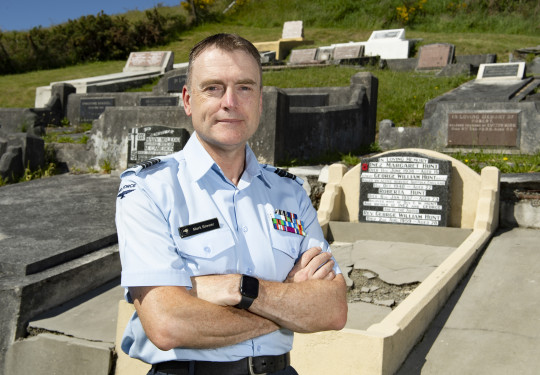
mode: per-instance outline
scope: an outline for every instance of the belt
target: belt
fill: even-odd
[[[198,375],[249,375],[273,373],[284,369],[290,365],[290,352],[285,354],[276,356],[265,356],[249,357],[233,362],[186,361],[172,361],[157,363],[152,366],[152,371],[161,372],[178,375],[190,375],[190,367],[194,369],[191,374]]]

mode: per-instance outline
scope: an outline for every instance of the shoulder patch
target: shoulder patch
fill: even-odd
[[[289,178],[295,181],[300,185],[302,186],[304,182],[302,179],[291,173],[283,169],[272,166],[265,164],[267,165],[263,165],[264,168],[276,174],[281,177],[284,177]]]

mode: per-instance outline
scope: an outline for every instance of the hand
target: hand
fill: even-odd
[[[208,275],[191,277],[192,285],[192,289],[189,291],[190,295],[221,306],[235,306],[240,302],[241,298],[239,291],[240,287],[240,275],[236,274],[228,274],[226,275]]]
[[[321,247],[314,247],[309,249],[303,254],[298,262],[294,266],[289,273],[285,281],[286,283],[300,282],[312,279],[329,280],[333,280],[336,276],[333,271],[334,261],[331,259],[332,255],[330,252],[322,252]]]

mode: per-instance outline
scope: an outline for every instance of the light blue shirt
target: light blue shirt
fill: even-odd
[[[237,186],[227,179],[214,161],[201,145],[194,133],[182,151],[161,158],[152,165],[134,167],[123,172],[117,203],[116,221],[122,267],[121,285],[126,288],[133,286],[180,286],[191,288],[191,276],[214,274],[245,274],[272,281],[283,281],[301,254],[311,247],[320,246],[325,250],[329,250],[317,218],[317,214],[299,179],[278,176],[276,168],[259,164],[251,149],[246,144],[246,167]],[[162,352],[147,338],[136,312],[126,328],[121,346],[124,352],[147,363],[155,363],[173,360],[235,361],[250,356],[284,354],[292,349],[293,334],[290,330],[284,329],[230,346],[214,349],[193,349],[177,348]],[[179,229],[215,218],[219,221],[219,228],[181,238]],[[290,229],[280,226],[276,230],[272,218],[292,218],[296,215],[299,220],[286,220]],[[130,295],[126,293],[127,300],[131,302]],[[334,272],[340,273],[337,264]]]

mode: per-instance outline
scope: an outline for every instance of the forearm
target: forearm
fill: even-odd
[[[328,330],[339,330],[345,325],[347,317],[346,286],[343,276],[338,275],[332,280],[318,280],[314,279],[296,283],[283,283],[260,281],[259,296],[248,310],[274,322],[280,326],[296,332],[314,332]]]
[[[192,296],[182,287],[140,287],[138,288],[130,288],[138,314],[146,334],[155,345],[162,350],[167,350],[178,347],[189,348],[214,348],[228,346],[275,331],[280,327],[268,319],[246,311],[241,310],[228,306],[220,306]]]

